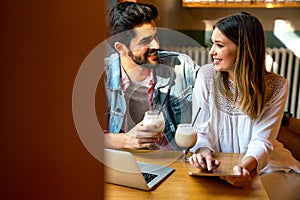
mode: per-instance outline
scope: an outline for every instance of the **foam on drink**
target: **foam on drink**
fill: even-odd
[[[192,146],[194,141],[196,140],[196,135],[197,137],[196,131],[192,126],[191,124],[179,124],[177,128],[175,136],[175,140],[178,146],[186,148],[188,148]]]

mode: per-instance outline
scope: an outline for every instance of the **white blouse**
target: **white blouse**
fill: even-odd
[[[195,127],[197,131],[197,142],[191,151],[194,152],[201,147],[208,147],[214,152],[245,153],[245,157],[252,156],[257,160],[258,165],[257,170],[261,172],[280,171],[286,171],[293,170],[300,173],[300,164],[282,144],[276,140],[279,131],[284,108],[288,93],[288,81],[283,77],[274,73],[268,73],[266,76],[266,90],[265,97],[267,102],[260,117],[256,120],[252,120],[235,106],[223,95],[215,89],[215,76],[217,72],[212,64],[208,64],[201,67],[198,73],[193,92],[193,118],[195,118],[195,114],[201,106],[201,110],[196,120]],[[230,82],[230,89],[234,94],[233,84]]]

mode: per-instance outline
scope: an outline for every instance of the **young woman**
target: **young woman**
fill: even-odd
[[[300,164],[283,145],[276,140],[279,130],[288,92],[288,83],[285,78],[276,74],[267,72],[265,68],[265,60],[266,50],[263,26],[257,18],[247,13],[238,13],[221,19],[214,26],[212,36],[212,46],[210,52],[213,62],[200,68],[193,93],[193,113],[201,107],[201,111],[196,120],[197,141],[192,149],[194,153],[189,162],[195,167],[208,170],[218,167],[221,163],[213,158],[213,152],[220,152],[245,153],[243,160],[233,168],[234,173],[241,176],[235,177],[220,177],[233,185],[239,187],[245,187],[251,182],[253,173],[259,173],[267,192],[271,199],[295,199],[299,197],[300,179]],[[280,196],[283,192],[285,196]]]

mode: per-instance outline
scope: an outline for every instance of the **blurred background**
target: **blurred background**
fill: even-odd
[[[267,46],[270,47],[289,47],[294,42],[298,42],[298,47],[300,44],[300,1],[295,0],[293,4],[289,1],[276,1],[273,5],[273,9],[270,3],[273,0],[263,1],[265,0],[258,1],[258,6],[251,4],[245,0],[236,1],[235,5],[228,3],[225,5],[220,3],[218,4],[208,4],[209,0],[204,0],[202,4],[200,0],[194,0],[195,2],[200,2],[199,4],[191,4],[195,7],[186,7],[182,4],[184,0],[134,0],[143,3],[149,3],[154,5],[158,8],[159,14],[159,19],[156,26],[176,30],[181,32],[193,38],[201,44],[206,47],[210,45],[210,37],[212,29],[212,25],[220,18],[233,13],[244,11],[253,14],[261,20],[265,31]],[[119,0],[107,0],[107,8],[109,9],[112,5],[116,4]],[[278,34],[280,31],[285,33],[285,38]],[[280,4],[280,7],[274,7],[281,2],[287,2]],[[188,2],[192,2],[193,0],[185,0]],[[210,1],[215,3],[215,0]]]
[[[290,86],[290,91],[286,105],[284,109],[300,119],[300,47],[300,0],[258,0],[254,1],[250,0],[130,0],[136,2],[147,3],[155,5],[158,9],[159,15],[156,23],[158,27],[172,30],[160,37],[161,48],[185,53],[194,59],[197,64],[202,65],[210,62],[210,58],[208,55],[208,51],[211,44],[212,25],[219,19],[228,15],[239,12],[244,11],[256,16],[260,20],[263,25],[266,39],[267,53],[266,67],[268,71],[272,71],[281,75],[288,79]],[[177,34],[174,38],[171,31],[183,34],[197,42],[197,45],[192,45],[185,40],[179,39]],[[107,0],[107,10],[117,3],[125,0]]]

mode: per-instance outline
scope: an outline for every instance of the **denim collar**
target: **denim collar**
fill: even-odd
[[[118,53],[115,53],[111,55],[111,56],[106,59],[106,63],[108,67],[107,82],[110,89],[117,90],[121,90],[121,85],[120,81],[121,81],[120,77],[121,77],[120,63],[120,59]]]

